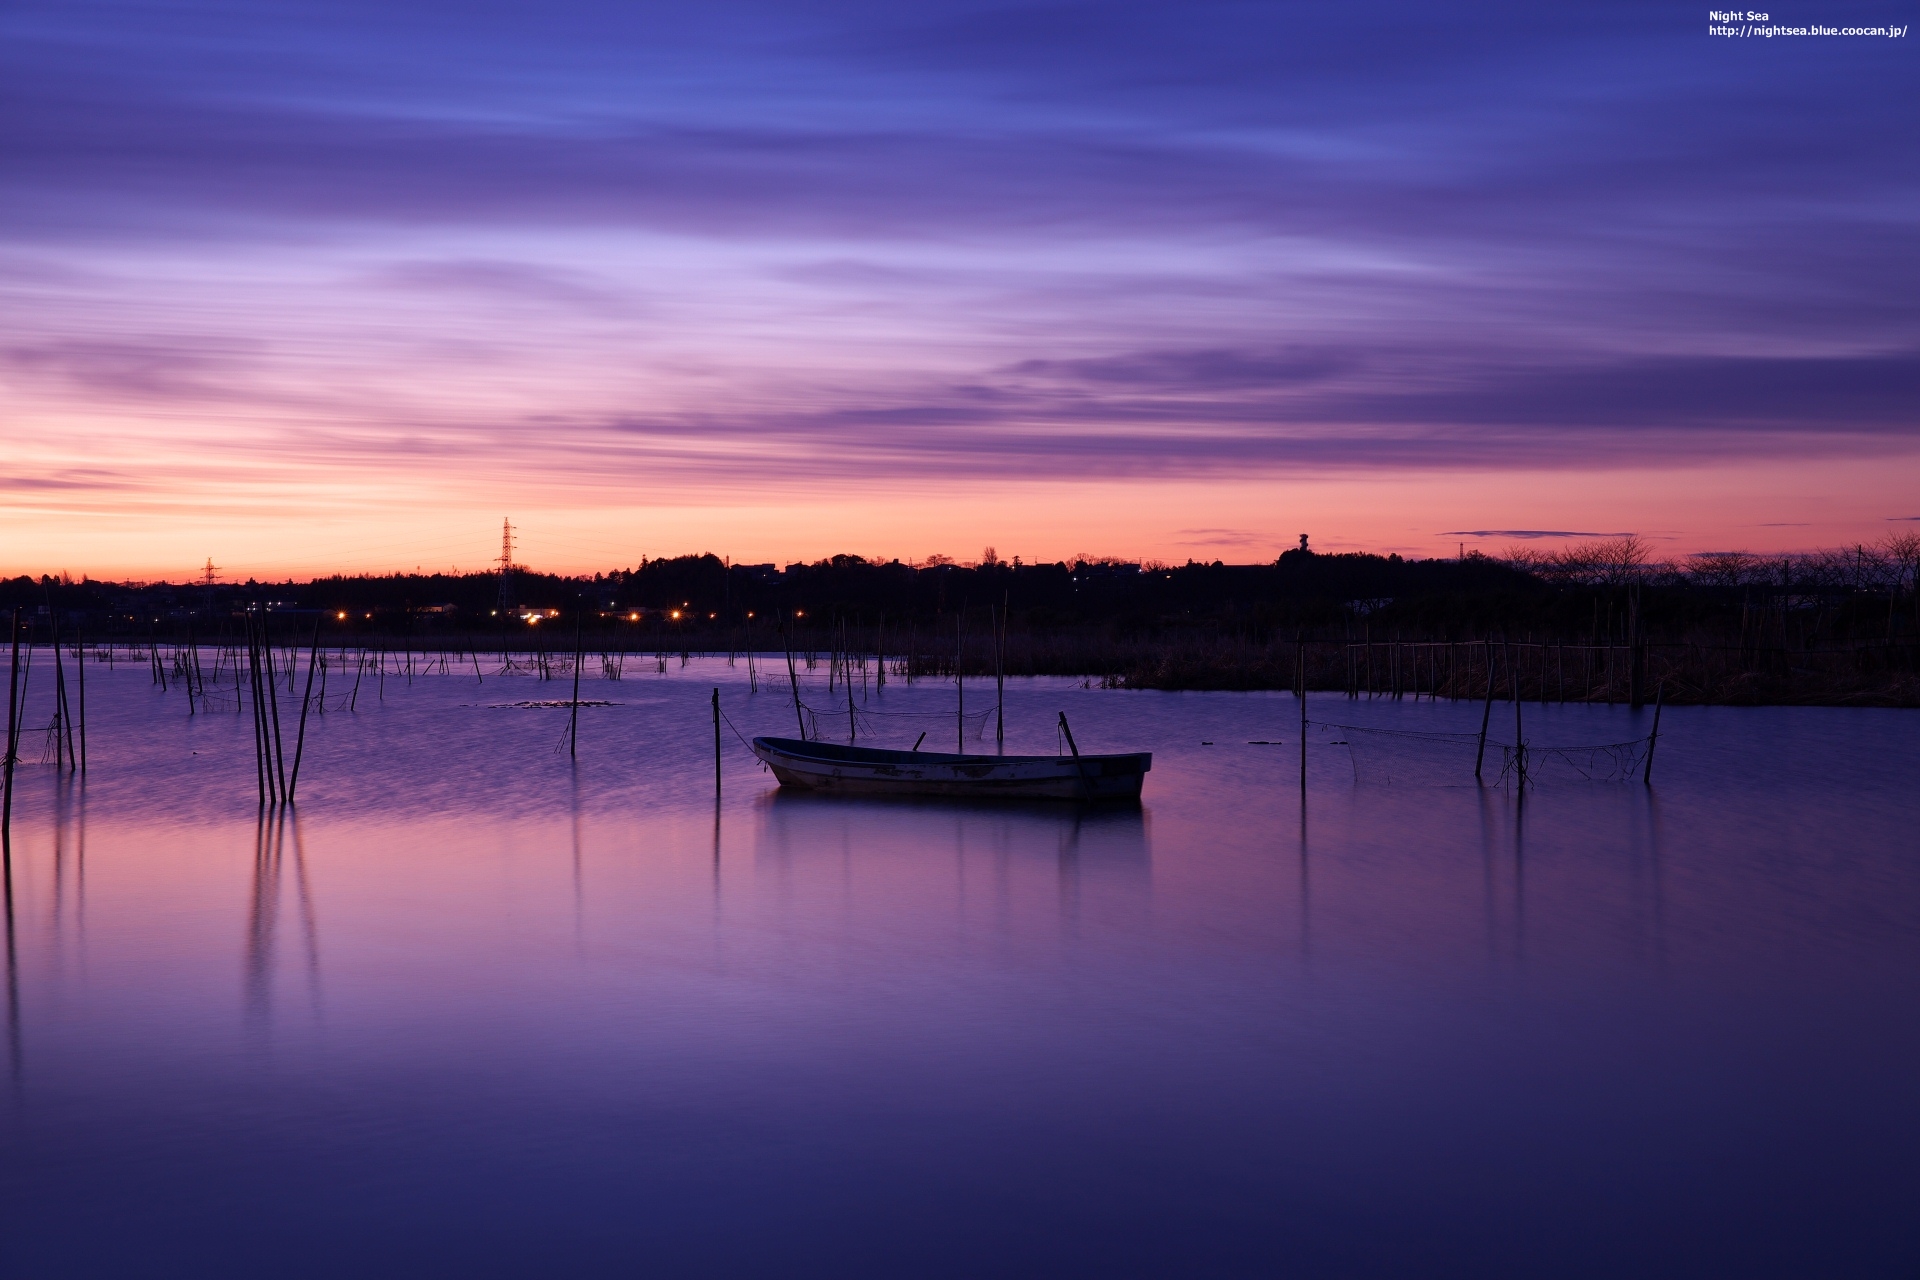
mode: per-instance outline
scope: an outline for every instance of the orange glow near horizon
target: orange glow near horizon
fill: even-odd
[[[915,483],[878,496],[850,490],[795,500],[773,487],[740,494],[682,494],[677,505],[561,505],[562,493],[519,493],[517,559],[539,571],[572,574],[635,567],[644,559],[711,552],[739,564],[808,562],[842,552],[915,561],[942,553],[964,563],[993,545],[1005,561],[1050,562],[1083,554],[1166,561],[1268,562],[1307,533],[1319,552],[1361,550],[1424,557],[1455,555],[1463,543],[1492,553],[1524,540],[1505,531],[1642,534],[1665,556],[1728,548],[1770,552],[1877,541],[1919,513],[1911,458],[1800,460],[1612,473],[1460,472],[1130,480],[1019,480],[996,485]],[[278,484],[263,476],[259,502],[126,503],[116,512],[106,496],[17,499],[0,511],[0,574],[63,573],[106,580],[189,581],[210,554],[222,566],[221,581],[303,579],[335,573],[488,572],[495,568],[501,504],[482,509],[442,492],[407,507],[386,503],[377,487],[365,500],[302,510],[294,494],[273,503]]]

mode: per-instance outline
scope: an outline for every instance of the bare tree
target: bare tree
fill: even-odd
[[[1609,587],[1625,586],[1645,578],[1651,559],[1651,550],[1645,540],[1636,535],[1630,534],[1621,537],[1582,544],[1568,550],[1567,561],[1580,564],[1582,576],[1594,585]]]
[[[1499,558],[1507,564],[1524,572],[1539,573],[1552,567],[1552,556],[1540,548],[1523,545],[1511,545],[1503,550]]]
[[[1747,551],[1699,553],[1689,558],[1687,574],[1696,582],[1706,585],[1729,588],[1745,585],[1751,581],[1761,565],[1760,558]]]

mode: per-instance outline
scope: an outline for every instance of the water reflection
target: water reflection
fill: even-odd
[[[305,1249],[316,1273],[351,1268],[348,1248],[414,1249],[423,1269],[618,1274],[645,1255],[664,1273],[810,1271],[832,1256],[860,1275],[942,1271],[892,1252],[877,1220],[950,1253],[948,1272],[1125,1273],[1339,1271],[1360,1232],[1385,1221],[1378,1274],[1560,1274],[1570,1238],[1596,1252],[1589,1274],[1625,1274],[1643,1257],[1677,1257],[1697,1274],[1820,1273],[1891,1274],[1912,1167],[1920,883],[1910,721],[1768,717],[1780,733],[1727,738],[1710,777],[1679,713],[1658,793],[1635,786],[1406,789],[1317,776],[1298,809],[1292,763],[1226,745],[1268,737],[1276,699],[1085,694],[1074,727],[1157,751],[1148,808],[1009,807],[785,795],[744,778],[717,801],[707,754],[679,752],[673,725],[707,726],[710,680],[625,706],[631,750],[499,766],[505,713],[426,706],[431,678],[359,718],[331,716],[308,746],[314,786],[304,815],[255,809],[244,720],[159,721],[137,670],[120,722],[105,694],[95,745],[152,743],[144,775],[98,750],[87,790],[35,775],[4,856],[9,1063],[21,1105],[0,1110],[0,1229],[39,1274],[127,1274],[238,1239],[227,1274],[261,1274]],[[84,958],[87,980],[58,987],[58,937]],[[178,750],[182,732],[199,748],[232,731],[235,753],[215,761]],[[22,1084],[22,1007],[35,1016],[35,1073]],[[1758,1231],[1771,1251],[1715,1265]],[[595,869],[595,929],[584,928],[586,867]]]
[[[318,930],[298,813],[288,805],[261,809],[254,830],[254,851],[243,966],[243,1007],[246,1023],[256,1036],[265,1037],[271,1030],[284,869],[287,851],[291,845],[296,902],[301,928],[301,953],[310,1006],[316,1017],[322,1010]]]
[[[569,813],[572,849],[572,880],[574,911],[574,925],[576,948],[584,949],[583,857],[582,852],[580,784],[578,765],[569,760],[570,805]]]
[[[4,895],[9,1061],[11,1078],[16,1090],[20,1087],[22,1068],[22,1049],[17,937],[16,933],[13,856],[11,830],[0,826],[0,875],[4,881]]]
[[[1001,858],[1031,859],[1041,855],[1056,864],[1063,889],[1077,880],[1083,867],[1109,881],[1130,879],[1150,888],[1151,864],[1148,810],[1143,806],[1087,806],[1048,802],[1014,804],[924,799],[893,801],[775,791],[759,800],[761,855],[785,860],[824,847],[841,850],[843,857],[855,848],[912,852],[923,848],[928,827],[948,825],[956,858],[963,862],[986,847]]]
[[[1304,791],[1299,808],[1298,837],[1298,903],[1300,952],[1303,963],[1311,965],[1311,937],[1308,823],[1308,807]]]

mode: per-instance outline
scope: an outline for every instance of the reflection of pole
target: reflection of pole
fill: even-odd
[[[304,862],[304,854],[297,811],[290,818],[293,839],[296,880],[306,946],[310,996],[318,1013],[320,996],[319,964],[316,920]]]
[[[1299,833],[1300,911],[1300,932],[1302,956],[1303,960],[1310,960],[1310,904],[1308,822],[1306,807],[1303,802],[1300,811]]]
[[[712,693],[712,712],[714,739],[714,762],[716,793],[717,799],[721,792],[721,768],[722,764],[721,737],[721,714],[718,687],[714,687]]]
[[[244,976],[246,1005],[249,1016],[264,1019],[270,1012],[272,974],[278,895],[280,819],[277,815],[270,830],[268,814],[259,814],[256,829],[256,854],[253,875]]]
[[[19,608],[15,606],[11,618],[11,644],[7,728],[4,757],[4,799],[0,801],[0,873],[4,878],[4,900],[7,960],[9,1049],[12,1078],[17,1089],[21,1073],[21,1051],[13,892],[11,873],[10,815],[13,776],[22,709],[15,696],[25,696],[20,688]]]
[[[0,826],[0,876],[4,876],[4,901],[7,961],[9,1049],[11,1072],[15,1087],[19,1086],[21,1074],[21,1036],[14,904],[11,871],[10,839],[4,828]]]

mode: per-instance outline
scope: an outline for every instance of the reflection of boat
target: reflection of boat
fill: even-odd
[[[825,792],[991,798],[1045,798],[1086,800],[1131,800],[1140,797],[1145,773],[1151,768],[1151,754],[1043,756],[979,755],[877,749],[765,736],[753,738],[752,751],[771,768],[783,786]]]

